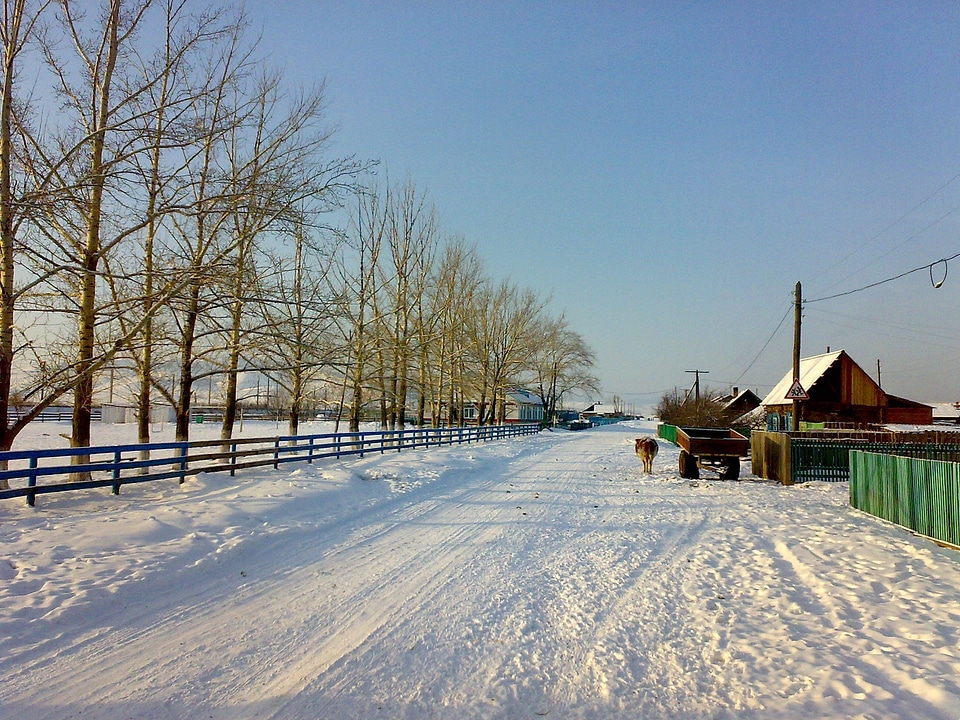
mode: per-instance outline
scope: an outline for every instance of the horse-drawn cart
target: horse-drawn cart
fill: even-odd
[[[681,449],[679,459],[679,471],[682,478],[689,479],[699,478],[700,467],[709,467],[719,474],[721,479],[734,480],[739,478],[740,458],[749,455],[749,439],[732,429],[722,428],[709,428],[677,427],[677,444]]]

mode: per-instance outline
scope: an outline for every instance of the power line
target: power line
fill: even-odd
[[[915,335],[927,336],[933,338],[956,341],[959,339],[955,328],[948,328],[911,322],[907,323],[901,323],[859,315],[854,315],[831,310],[812,308],[812,312],[829,317],[843,318],[854,321],[854,325],[843,325],[836,323],[842,327],[855,328],[862,328],[867,325],[887,327]],[[889,335],[889,337],[898,337],[902,340],[902,336]],[[942,334],[948,332],[952,334]]]
[[[902,278],[925,269],[931,273],[931,282],[935,288],[939,288],[943,281],[937,282],[933,280],[933,269],[938,265],[943,263],[946,269],[948,262],[960,257],[960,252],[951,256],[923,265],[889,278],[875,282],[859,288],[835,294],[813,299],[804,300],[805,304],[820,302],[846,296],[879,286]]]
[[[929,201],[958,179],[960,179],[960,172],[951,178],[918,203],[904,213],[865,241],[841,259],[834,267],[843,263],[865,247],[877,239]],[[948,215],[956,212],[957,208],[945,214],[919,232],[908,238],[893,249],[900,247],[907,242],[913,239],[930,227],[938,223]],[[815,280],[827,272],[825,271],[811,279]],[[875,262],[879,258],[874,258]]]
[[[738,384],[745,374],[750,370],[772,341],[790,313],[794,308],[793,303],[787,307],[787,308],[783,316],[771,335],[764,344],[760,350],[747,367],[737,378],[732,384]]]

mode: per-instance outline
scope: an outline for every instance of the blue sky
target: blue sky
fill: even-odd
[[[708,370],[703,380],[720,389],[735,384],[766,393],[791,366],[792,314],[784,321],[797,280],[809,300],[858,288],[960,252],[960,177],[960,123],[960,3],[777,2],[277,2],[248,6],[266,48],[293,85],[326,81],[330,121],[338,126],[334,152],[379,160],[392,179],[411,177],[434,200],[444,231],[475,243],[492,277],[507,277],[548,295],[597,353],[597,371],[607,397],[614,393],[638,407],[654,404],[664,391],[691,384],[690,369]],[[844,348],[875,377],[878,358],[887,392],[923,401],[960,401],[960,258],[947,264],[947,280],[935,290],[926,270],[862,292],[804,307],[803,356]]]

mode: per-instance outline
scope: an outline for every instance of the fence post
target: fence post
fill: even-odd
[[[235,477],[237,456],[236,457],[237,447],[237,442],[231,443],[230,472],[230,477]]]
[[[274,463],[273,465],[274,469],[278,469],[279,463],[280,447],[281,443],[279,438],[276,438],[274,444]]]
[[[186,443],[181,443],[179,450],[180,452],[180,459],[179,466],[180,470],[179,479],[179,484],[185,484],[185,476],[187,468],[187,459],[188,447]]]
[[[314,448],[314,442],[315,438],[311,435],[308,440],[308,455],[307,460],[308,464],[312,464],[313,460]]]
[[[112,487],[112,494],[119,495],[120,489],[120,469],[121,455],[120,451],[114,451],[114,464],[112,478],[113,476],[114,483]]]
[[[37,484],[37,477],[36,470],[38,466],[38,457],[35,455],[30,457],[29,466],[31,472],[30,473],[28,479],[28,487],[35,488]],[[27,495],[28,506],[33,507],[35,506],[36,492],[32,492]]]

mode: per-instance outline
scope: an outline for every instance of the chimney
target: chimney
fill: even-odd
[[[732,390],[732,393],[734,397],[737,397],[739,394],[739,388],[736,386],[734,386]]]

